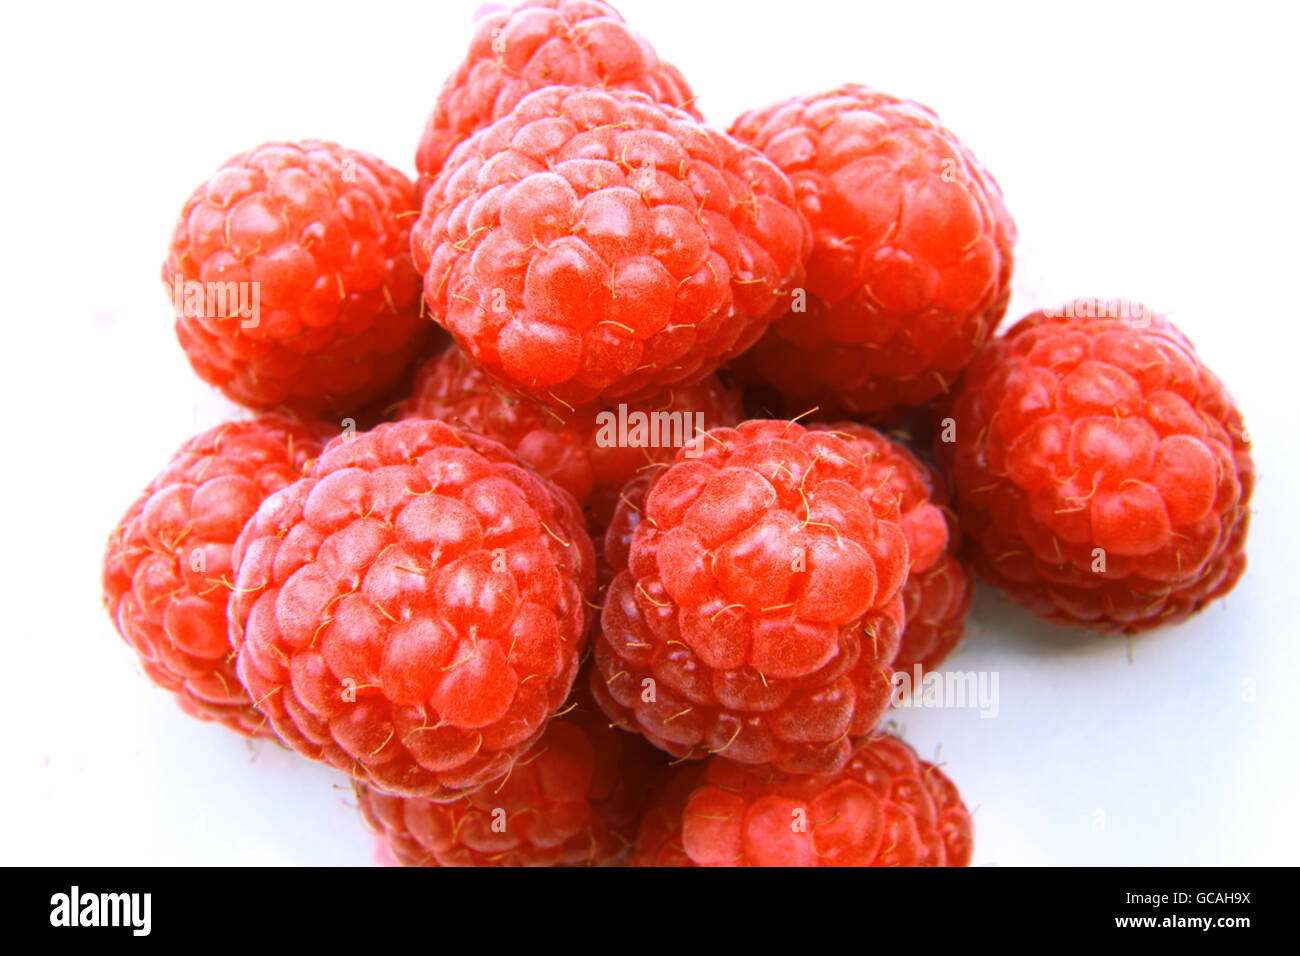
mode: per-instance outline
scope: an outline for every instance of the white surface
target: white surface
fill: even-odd
[[[1058,10],[1052,5],[677,2],[624,0],[622,12],[689,76],[711,121],[725,126],[741,109],[854,79],[931,104],[999,178],[1022,234],[1012,317],[1080,295],[1140,297],[1180,322],[1244,407],[1260,475],[1249,575],[1231,597],[1186,625],[1131,641],[1099,639],[1043,625],[990,592],[980,596],[970,638],[953,666],[999,672],[1000,716],[982,721],[973,710],[905,711],[901,726],[922,755],[941,754],[977,818],[977,864],[1295,863],[1300,837],[1293,824],[1297,774],[1296,404],[1297,151],[1294,136],[1294,30],[1273,7],[1238,2],[1214,17],[1175,4],[1093,3]],[[336,775],[268,745],[255,746],[184,717],[165,694],[148,686],[98,604],[101,547],[118,516],[182,440],[234,411],[192,376],[173,337],[157,270],[183,198],[225,158],[265,139],[319,135],[372,151],[412,173],[414,146],[436,91],[467,45],[474,2],[269,5],[263,2],[56,11],[38,4],[13,9],[0,71],[6,102],[1,266],[5,287],[3,523],[4,685],[0,706],[7,783],[0,793],[0,863],[370,863],[373,850]]]

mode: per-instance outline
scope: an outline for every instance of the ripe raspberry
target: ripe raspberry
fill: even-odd
[[[267,414],[254,419],[223,424],[189,440],[124,515],[110,536],[103,564],[103,592],[106,607],[121,635],[139,656],[145,673],[154,683],[173,693],[183,710],[199,719],[213,720],[242,734],[272,736],[264,717],[254,709],[237,675],[226,626],[226,609],[232,580],[231,549],[241,529],[266,496],[296,481],[306,461],[320,452],[323,434],[280,416]]]
[[[980,571],[1018,601],[1054,621],[1131,634],[1183,620],[1232,589],[1244,571],[1250,500],[1256,477],[1242,418],[1222,384],[1202,363],[1190,342],[1167,320],[1141,305],[1078,299],[1064,309],[1030,314],[979,353],[949,411],[953,441],[935,445],[945,468],[955,482],[958,513]]]
[[[788,179],[760,154],[639,93],[550,87],[527,96],[513,111],[460,146],[429,191],[411,239],[416,265],[425,275],[425,299],[432,315],[499,382],[552,406],[574,408],[615,400],[640,401],[671,387],[697,381],[754,342],[800,280],[810,237]]]
[[[709,432],[699,459],[683,454],[647,482],[643,502],[634,499],[640,483],[628,487],[605,540],[605,556],[616,572],[607,591],[594,657],[593,692],[611,719],[678,757],[700,757],[717,752],[744,763],[771,763],[788,772],[833,773],[849,759],[853,742],[869,733],[890,703],[893,660],[903,622],[900,592],[910,561],[897,498],[868,466],[855,445],[831,433],[809,431],[790,421],[758,421]]]
[[[669,462],[681,445],[692,440],[699,431],[738,424],[743,415],[739,390],[725,387],[712,375],[693,385],[671,389],[652,400],[623,409],[628,441],[620,442],[616,429],[620,409],[551,410],[507,394],[458,349],[453,347],[425,364],[418,370],[413,395],[398,409],[397,418],[435,418],[468,428],[505,445],[525,463],[574,495],[580,504],[591,504],[597,524],[608,523],[621,488],[649,466]],[[653,423],[654,431],[635,431],[641,421]]]
[[[352,411],[395,382],[428,335],[431,324],[419,315],[419,277],[409,261],[409,230],[415,216],[413,187],[407,177],[370,156],[315,139],[294,143],[269,143],[231,159],[191,195],[182,210],[161,275],[176,312],[176,333],[197,374],[233,400],[254,408],[286,407],[302,414]],[[239,315],[236,300],[247,308]]]
[[[972,574],[958,558],[960,532],[940,476],[905,447],[864,424],[844,423],[810,425],[812,430],[829,430],[857,445],[868,465],[900,500],[901,523],[908,540],[912,564],[902,592],[906,623],[893,669],[911,674],[915,665],[920,665],[923,671],[936,669],[961,640],[974,594]]]
[[[829,776],[796,775],[713,757],[702,769],[686,768],[643,821],[631,866],[968,866],[973,852],[973,826],[954,784],[934,765],[919,759],[909,746],[895,737],[879,736],[864,742],[841,771]]]
[[[433,420],[392,423],[332,441],[307,477],[265,501],[235,545],[236,590],[229,609],[232,642],[239,654],[238,673],[282,741],[301,753],[329,763],[395,794],[446,801],[501,776],[541,735],[546,719],[562,705],[570,691],[585,641],[586,607],[594,587],[593,551],[572,498],[522,466],[501,445]]]
[[[640,91],[658,102],[681,108],[701,120],[693,105],[694,95],[678,69],[660,60],[648,41],[632,31],[614,8],[596,0],[530,0],[507,11],[495,13],[480,21],[466,57],[446,82],[425,127],[416,156],[421,195],[433,181],[456,146],[473,133],[510,112],[529,93],[547,86],[596,87]]]
[[[742,115],[731,128],[732,135],[763,150],[791,178],[815,235],[807,270],[807,301],[776,322],[741,366],[745,372],[777,387],[800,412],[815,405],[882,420],[944,392],[1000,322],[1009,301],[1015,227],[993,178],[929,109],[855,84],[821,94],[802,97]]]
[[[358,782],[355,787],[362,812],[402,864],[432,866],[541,866],[609,864],[624,856],[633,841],[651,780],[666,768],[666,759],[639,737],[614,730],[585,693],[580,693],[570,709],[551,721],[537,746],[519,761],[506,779],[446,804],[382,794]]]

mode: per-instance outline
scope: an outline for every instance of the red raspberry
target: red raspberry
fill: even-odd
[[[500,445],[439,421],[389,423],[332,441],[307,477],[265,501],[235,546],[236,590],[228,611],[239,674],[280,738],[298,752],[329,763],[395,794],[446,801],[501,776],[541,735],[546,719],[562,705],[571,689],[585,641],[586,607],[595,585],[592,548],[572,498],[524,467]]]
[[[671,389],[652,400],[623,408],[623,419],[629,423],[625,442],[618,442],[619,407],[573,411],[549,409],[502,392],[483,371],[455,346],[424,364],[417,373],[413,395],[398,409],[397,418],[435,418],[468,428],[505,445],[527,464],[574,495],[580,504],[592,504],[597,524],[607,523],[623,486],[648,467],[669,462],[683,443],[693,440],[698,431],[738,424],[743,415],[739,390],[724,387],[714,375],[692,385]],[[634,431],[640,421],[655,422],[654,433]]]
[[[808,265],[807,302],[793,301],[793,311],[777,321],[742,365],[747,373],[776,386],[801,412],[814,405],[882,419],[945,392],[1001,320],[1009,301],[1015,228],[996,183],[961,142],[925,107],[854,84],[821,94],[797,98],[740,116],[731,129],[732,135],[759,148],[790,176],[815,234]]]
[[[404,175],[370,156],[315,139],[294,143],[269,143],[231,159],[187,199],[161,272],[176,314],[176,333],[195,371],[233,400],[254,408],[286,407],[303,414],[352,411],[395,382],[428,335],[430,324],[419,315],[419,277],[409,262],[409,231],[415,215],[413,186]],[[238,295],[212,295],[219,286]],[[235,308],[236,299],[246,308],[242,315]]]
[[[810,237],[786,177],[761,155],[671,107],[656,104],[640,93],[550,87],[527,96],[512,112],[461,145],[431,188],[411,237],[416,265],[425,275],[425,299],[432,315],[487,372],[510,388],[553,406],[575,408],[615,400],[648,400],[666,388],[698,381],[755,340],[800,280]]]
[[[507,11],[493,14],[480,21],[466,57],[446,82],[425,127],[416,156],[420,193],[429,187],[456,146],[473,133],[510,112],[529,93],[552,84],[640,91],[658,102],[681,108],[701,120],[693,105],[694,94],[678,69],[661,61],[648,42],[629,28],[615,8],[596,0],[530,0]]]
[[[1141,305],[1078,299],[1062,310],[1032,313],[984,349],[969,368],[936,448],[955,484],[958,513],[980,571],[1012,597],[1053,621],[1130,634],[1183,620],[1232,589],[1242,575],[1255,470],[1241,416],[1223,385],[1202,363],[1190,342],[1167,320]]]
[[[272,736],[264,717],[254,709],[237,675],[225,619],[232,578],[231,549],[241,529],[266,496],[298,480],[306,461],[320,452],[322,434],[277,415],[264,415],[252,420],[225,423],[189,440],[132,505],[111,534],[103,563],[104,604],[123,638],[135,650],[149,679],[174,694],[183,710],[199,719],[212,720],[243,734]]]
[[[703,769],[687,768],[670,786],[642,823],[632,864],[638,866],[967,866],[973,851],[973,824],[954,784],[934,765],[919,759],[908,745],[894,737],[880,736],[865,742],[841,771],[829,776],[796,775],[713,757]]]
[[[698,459],[682,454],[649,481],[643,504],[633,498],[639,484],[628,486],[607,536],[605,555],[616,572],[606,594],[592,690],[609,717],[676,756],[699,757],[716,752],[745,763],[771,763],[788,772],[833,773],[849,759],[853,742],[869,733],[890,703],[893,660],[903,622],[900,592],[911,561],[896,496],[866,464],[856,445],[828,432],[813,432],[786,421],[757,421],[709,432]]]
[[[829,430],[857,444],[867,463],[900,501],[902,527],[907,537],[912,563],[902,594],[906,623],[893,669],[911,674],[915,665],[920,665],[923,671],[937,668],[961,640],[974,594],[972,574],[957,557],[960,541],[959,525],[951,511],[941,477],[905,447],[864,424],[844,423],[810,425],[813,430]]]
[[[356,782],[355,787],[362,812],[402,864],[432,866],[540,866],[610,864],[624,855],[634,839],[650,781],[667,766],[663,757],[640,738],[613,729],[585,693],[568,710],[551,721],[537,746],[519,761],[506,779],[446,804],[387,795]]]

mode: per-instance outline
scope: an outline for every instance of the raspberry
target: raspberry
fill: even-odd
[[[265,501],[235,546],[236,590],[229,608],[231,639],[239,654],[238,673],[283,742],[304,755],[325,761],[394,794],[446,801],[504,775],[536,739],[570,692],[585,640],[586,608],[595,585],[592,549],[573,498],[524,467],[501,445],[439,422],[413,419],[332,441],[307,477]]]
[[[972,821],[954,784],[934,765],[919,759],[908,745],[894,737],[880,736],[865,742],[839,772],[828,776],[798,775],[713,757],[703,768],[687,767],[668,787],[643,822],[631,866],[968,866],[974,849]]]
[[[176,313],[175,331],[196,373],[233,400],[257,409],[283,407],[307,415],[353,411],[394,383],[425,341],[431,325],[419,315],[419,277],[409,261],[409,228],[415,214],[413,187],[406,176],[368,155],[315,139],[294,143],[268,143],[231,159],[186,200],[161,272]]]
[[[254,709],[236,673],[226,625],[226,609],[232,580],[231,549],[241,529],[266,496],[296,481],[306,461],[320,452],[322,434],[287,418],[268,414],[254,419],[223,424],[189,440],[131,506],[111,534],[103,562],[103,590],[105,605],[123,639],[135,650],[150,681],[173,693],[183,710],[199,719],[212,720],[247,736],[271,735],[264,717]]]
[[[623,409],[628,441],[620,443],[617,431],[619,409],[552,410],[502,392],[477,365],[454,347],[424,364],[417,373],[413,395],[398,409],[398,418],[435,418],[468,428],[505,445],[525,463],[574,495],[580,504],[592,504],[598,526],[608,522],[622,487],[648,467],[669,462],[679,446],[694,439],[699,430],[738,424],[743,415],[739,391],[725,387],[712,375],[693,385],[671,389],[648,402]],[[640,422],[653,423],[654,431],[635,431]]]
[[[416,265],[425,276],[425,299],[432,315],[487,372],[510,389],[556,407],[577,408],[614,400],[645,401],[669,387],[696,382],[754,342],[800,280],[810,237],[788,179],[760,154],[669,106],[657,105],[640,93],[550,87],[527,96],[513,111],[460,146],[429,191],[411,239]]]
[[[936,669],[960,641],[974,595],[972,575],[956,556],[960,542],[959,527],[950,509],[940,476],[928,465],[919,460],[905,446],[864,425],[842,422],[809,426],[813,430],[828,430],[854,443],[878,478],[900,500],[901,524],[909,544],[911,567],[902,591],[906,623],[893,669],[911,673],[914,665],[920,665],[923,671]]]
[[[624,856],[633,841],[650,781],[666,765],[663,757],[640,738],[613,729],[586,695],[581,693],[570,709],[551,721],[537,746],[518,762],[507,779],[446,804],[382,794],[358,782],[355,787],[362,812],[402,864],[433,866],[539,866],[609,864]]]
[[[996,182],[929,109],[855,84],[821,94],[802,97],[744,114],[732,125],[732,135],[763,150],[791,178],[815,235],[808,267],[806,303],[794,299],[791,312],[776,321],[741,366],[745,374],[775,385],[800,412],[814,405],[882,420],[943,393],[994,330],[1008,307],[1015,229]]]
[[[650,43],[631,30],[613,7],[595,0],[530,0],[504,12],[495,13],[480,21],[465,59],[446,82],[425,127],[416,156],[420,192],[428,188],[456,146],[473,133],[510,112],[526,94],[546,86],[596,87],[640,91],[656,101],[681,108],[701,120],[693,105],[694,94],[677,68],[659,60]]]
[[[911,562],[896,495],[866,463],[856,445],[829,432],[809,431],[790,421],[757,421],[708,432],[698,459],[682,454],[645,484],[643,501],[637,501],[638,483],[628,486],[606,537],[605,556],[615,572],[606,595],[595,653],[594,695],[612,720],[676,756],[694,758],[717,752],[744,763],[771,763],[788,772],[833,773],[849,759],[853,742],[869,733],[890,703],[893,660],[903,622],[900,592]]]
[[[958,512],[979,571],[1013,598],[1053,621],[1131,634],[1184,620],[1233,588],[1246,568],[1245,547],[1255,472],[1242,417],[1221,382],[1202,363],[1191,343],[1165,318],[1138,304],[1077,300],[1063,309],[1032,313],[983,349],[970,367],[948,412],[950,433],[935,445],[955,485]]]

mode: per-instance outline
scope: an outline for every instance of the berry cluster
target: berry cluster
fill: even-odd
[[[419,146],[417,183],[370,156],[319,140],[261,145],[227,162],[184,203],[163,269],[180,344],[200,377],[255,413],[191,438],[123,515],[102,563],[105,607],[150,680],[173,694],[187,714],[281,744],[348,774],[363,816],[398,862],[409,865],[966,866],[973,856],[972,820],[953,783],[881,726],[904,675],[939,670],[963,638],[977,573],[1051,621],[1128,635],[1187,619],[1242,578],[1255,470],[1240,412],[1183,334],[1142,304],[1081,299],[994,333],[1008,306],[1016,230],[996,181],[927,107],[854,84],[752,110],[725,131],[705,124],[683,76],[600,0],[529,0],[483,21],[437,99]]]

